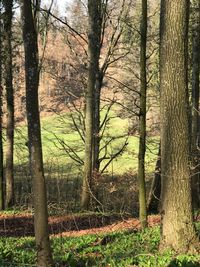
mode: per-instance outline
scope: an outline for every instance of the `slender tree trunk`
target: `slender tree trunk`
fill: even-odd
[[[5,177],[6,183],[6,207],[11,207],[14,203],[14,181],[13,164],[14,142],[14,94],[13,90],[12,59],[12,47],[11,43],[12,35],[12,12],[13,0],[3,0],[3,4],[5,9],[4,22],[4,59],[5,79],[6,93],[7,111],[6,134],[6,153],[5,151],[6,159]]]
[[[197,241],[194,228],[192,214],[190,177],[189,166],[189,153],[187,107],[187,54],[188,24],[189,0],[161,0],[161,26],[160,30],[161,36],[160,59],[161,99],[161,180],[162,184],[161,193],[161,199],[162,203],[161,210],[162,219],[161,224],[161,239],[160,248],[161,250],[169,248],[182,253],[189,251],[194,249]]]
[[[93,168],[92,168],[94,173],[97,172],[98,174],[100,166],[99,158],[100,140],[100,98],[102,85],[103,79],[103,75],[99,69],[96,79],[96,82],[94,100],[94,134],[93,157]]]
[[[82,193],[82,200],[81,204],[83,209],[88,209],[89,207],[92,191],[91,185],[92,185],[93,160],[94,136],[94,106],[95,88],[97,75],[99,72],[99,64],[100,42],[100,37],[101,33],[99,27],[101,16],[101,0],[91,1],[93,0],[88,0],[88,11],[89,15],[88,28],[88,50],[89,60],[88,79],[88,83],[86,92],[85,127],[85,154],[84,169],[84,173]]]
[[[93,124],[94,125],[93,132],[93,141],[92,158],[93,162],[92,163],[92,181],[91,186],[93,195],[93,199],[92,203],[94,208],[96,209],[99,204],[99,193],[96,186],[97,181],[99,177],[100,162],[99,158],[100,148],[101,135],[100,137],[100,105],[101,101],[100,100],[102,84],[103,80],[103,76],[100,70],[96,76],[96,81],[94,97],[94,105]]]
[[[85,118],[85,149],[84,170],[83,184],[82,191],[82,197],[81,204],[83,209],[89,209],[90,199],[91,182],[92,178],[92,158],[93,138],[93,107],[92,109],[93,103],[93,93],[90,89],[88,83],[88,87],[86,93],[86,97]]]
[[[3,165],[3,144],[2,127],[2,117],[3,113],[2,108],[3,101],[2,100],[3,95],[2,78],[2,22],[0,18],[0,210],[4,209],[4,188],[3,184],[4,180]],[[2,3],[0,0],[0,16],[2,13]]]
[[[196,209],[200,208],[200,168],[199,164],[200,160],[200,153],[199,149],[200,141],[200,124],[199,126],[200,121],[199,98],[199,85],[200,63],[200,0],[198,0],[196,6],[195,4],[196,11],[194,11],[194,17],[192,33],[192,90],[192,127],[191,150],[193,162],[192,181],[192,196],[193,208]]]
[[[37,36],[32,13],[31,0],[21,0],[21,6],[23,29],[23,35],[25,55],[25,65],[26,87],[26,103],[28,127],[28,134],[31,172],[33,184],[34,212],[35,213],[34,220],[35,234],[37,250],[37,262],[38,266],[43,267],[52,266],[53,264],[50,246],[48,227],[48,219],[47,204],[45,180],[43,166],[41,134],[39,113],[38,92],[39,81],[38,60],[38,49]]]
[[[140,106],[139,129],[139,133],[140,137],[139,142],[138,167],[138,177],[139,197],[139,217],[142,228],[143,228],[147,226],[147,217],[146,198],[145,175],[145,162],[146,140],[146,93],[147,89],[146,70],[146,54],[147,32],[147,0],[142,0],[142,5],[141,28],[140,32],[141,32],[140,56],[140,84],[141,82],[140,89]]]
[[[152,182],[151,187],[149,194],[147,205],[148,212],[158,213],[159,211],[160,204],[161,186],[161,153],[160,144],[159,146],[158,157],[157,159],[155,171],[154,177]]]

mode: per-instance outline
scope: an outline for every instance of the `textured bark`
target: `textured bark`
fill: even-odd
[[[34,25],[33,14],[32,16],[31,0],[21,0],[21,6],[23,30],[23,35],[25,55],[25,65],[26,87],[26,103],[28,127],[28,142],[30,158],[30,165],[32,178],[33,188],[34,210],[34,222],[37,251],[37,262],[38,266],[42,267],[53,266],[49,239],[48,224],[47,202],[46,195],[46,190],[43,166],[42,149],[40,125],[38,94],[39,77],[38,64],[38,51],[37,34]]]
[[[147,32],[147,0],[142,0],[142,10],[140,30],[141,35],[140,54],[140,106],[139,129],[139,133],[140,137],[139,142],[138,167],[138,177],[139,199],[139,217],[141,225],[143,228],[147,226],[147,217],[146,198],[145,175],[145,162],[146,140],[146,93],[147,89],[146,70],[146,54]]]
[[[0,19],[0,209],[1,211],[4,207],[4,190],[3,183],[4,179],[3,168],[3,146],[2,129],[2,112],[3,114],[2,107],[2,103],[3,103],[2,99],[3,95],[2,78],[2,24]],[[2,1],[0,1],[0,16],[2,12]]]
[[[4,31],[3,35],[4,39],[4,65],[5,75],[4,73],[5,78],[6,96],[7,110],[6,133],[6,149],[5,153],[6,161],[5,175],[6,185],[6,207],[11,207],[14,203],[14,181],[13,164],[14,142],[14,94],[13,90],[12,59],[12,47],[11,43],[12,37],[12,12],[13,0],[3,0],[3,4],[5,9],[4,18]]]
[[[85,121],[85,151],[84,170],[84,174],[82,192],[82,209],[88,209],[92,193],[92,187],[91,189],[92,181],[93,162],[94,134],[94,116],[95,112],[94,107],[94,100],[96,87],[96,79],[99,72],[99,64],[100,42],[100,35],[99,26],[101,15],[101,0],[94,1],[88,0],[88,12],[89,16],[88,21],[88,50],[89,60],[88,79],[88,83],[85,98],[86,98]]]
[[[200,131],[199,96],[199,87],[200,53],[200,0],[197,0],[196,11],[194,11],[193,23],[192,34],[192,127],[191,150],[193,164],[192,179],[192,196],[193,208],[196,209],[200,208],[200,168],[199,164],[200,160],[200,153],[199,149],[200,145]]]
[[[162,181],[161,196],[162,201],[161,212],[162,216],[161,237],[160,250],[170,248],[178,252],[186,252],[194,249],[194,245],[197,241],[194,228],[192,215],[191,196],[190,178],[188,157],[189,153],[188,134],[187,105],[187,49],[189,0],[161,0],[161,43],[160,52],[161,106],[161,177]]]

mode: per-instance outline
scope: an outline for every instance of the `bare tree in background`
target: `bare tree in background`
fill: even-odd
[[[88,83],[85,96],[86,101],[85,116],[85,149],[84,172],[83,184],[82,195],[82,207],[86,210],[89,206],[91,194],[91,190],[93,165],[93,149],[94,143],[93,139],[94,129],[94,108],[96,79],[99,72],[99,63],[100,49],[101,27],[101,9],[102,5],[101,0],[94,1],[88,0],[88,15],[89,13],[88,22],[88,52],[89,58],[88,79]]]

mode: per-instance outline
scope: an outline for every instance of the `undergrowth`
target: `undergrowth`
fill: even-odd
[[[82,267],[86,266],[109,267],[137,266],[144,267],[160,267],[169,266],[173,267],[178,266],[184,267],[200,266],[200,255],[174,255],[171,251],[167,251],[163,254],[159,254],[158,247],[160,236],[158,227],[153,228],[149,228],[143,231],[122,232],[103,235],[90,235],[79,237],[57,237],[51,239],[53,251],[54,259],[57,267]],[[35,246],[33,238],[28,237],[24,238],[0,238],[0,266],[3,267],[10,266],[17,267],[36,266],[36,255]]]

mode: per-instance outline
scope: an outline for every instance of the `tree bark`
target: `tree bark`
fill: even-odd
[[[3,163],[3,144],[2,127],[2,117],[3,113],[2,108],[3,101],[2,100],[3,95],[2,78],[2,23],[0,18],[0,210],[3,210],[4,208],[4,188],[3,184],[4,180]],[[0,1],[0,16],[2,13],[2,1]]]
[[[160,85],[161,91],[161,179],[162,183],[161,192],[161,213],[162,217],[161,226],[161,239],[160,248],[161,250],[169,248],[182,253],[189,251],[194,249],[197,241],[192,216],[191,193],[189,163],[189,145],[188,141],[189,137],[188,130],[187,107],[187,50],[189,7],[189,0],[161,0],[161,25],[160,32],[161,36],[160,57],[160,77],[161,81]]]
[[[38,55],[38,49],[37,36],[32,11],[31,0],[21,0],[21,10],[23,29],[23,35],[25,55],[25,65],[26,87],[26,103],[28,127],[28,142],[30,158],[30,164],[33,186],[34,212],[34,222],[37,251],[37,264],[41,267],[53,266],[49,237],[48,226],[48,219],[47,204],[45,180],[43,167],[42,148],[41,138],[40,121],[39,111],[38,94],[39,78]]]
[[[95,101],[96,79],[99,72],[99,63],[100,45],[100,41],[101,31],[99,27],[101,16],[101,0],[91,1],[93,0],[88,0],[88,12],[89,16],[88,21],[88,52],[89,58],[88,79],[88,83],[86,93],[85,124],[85,151],[84,170],[84,174],[82,192],[82,198],[81,202],[83,210],[89,208],[90,201],[92,194],[92,183],[93,165],[94,133],[94,120],[95,108],[94,110]]]
[[[200,208],[200,168],[199,164],[200,160],[200,153],[199,149],[200,145],[200,121],[199,98],[199,87],[200,53],[200,0],[198,0],[195,6],[194,17],[192,32],[192,127],[191,150],[193,164],[192,177],[192,198],[193,208],[196,209]]]
[[[138,177],[139,199],[139,217],[142,228],[147,227],[147,219],[146,196],[145,173],[145,162],[146,140],[146,93],[147,89],[146,70],[146,55],[147,33],[147,0],[142,0],[142,10],[140,30],[141,37],[140,50],[140,105],[139,128],[139,136],[140,134],[139,143],[138,166]]]
[[[14,94],[13,90],[12,57],[12,47],[11,43],[12,39],[12,14],[13,0],[3,0],[3,4],[5,9],[4,18],[4,31],[3,35],[4,39],[4,65],[5,75],[4,73],[5,78],[6,96],[7,110],[6,133],[6,149],[5,153],[6,161],[5,173],[6,187],[6,207],[8,208],[14,204],[14,177],[13,164],[14,142]]]

